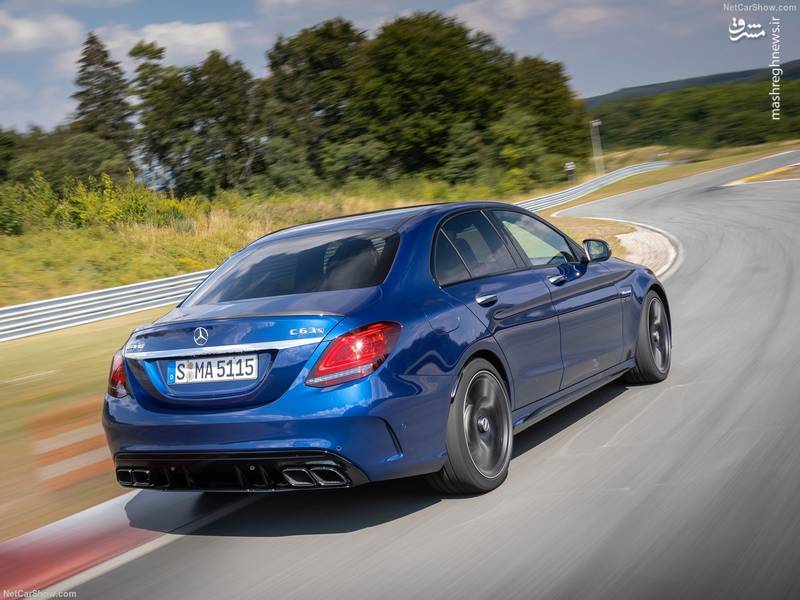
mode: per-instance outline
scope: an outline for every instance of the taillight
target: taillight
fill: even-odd
[[[401,327],[398,323],[378,322],[352,331],[333,340],[312,369],[306,380],[307,385],[317,387],[326,387],[362,378],[376,370],[388,357],[399,335]]]
[[[113,357],[109,375],[107,394],[113,397],[120,398],[128,395],[126,374],[123,356],[121,351],[117,351]]]

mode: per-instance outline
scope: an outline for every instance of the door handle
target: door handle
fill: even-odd
[[[549,277],[548,276],[548,281],[552,284],[557,286],[560,285],[564,284],[567,280],[567,278],[562,274],[556,274],[558,275],[553,275]]]
[[[493,294],[486,295],[480,295],[475,297],[475,300],[478,305],[486,307],[495,304],[497,301],[497,296]]]

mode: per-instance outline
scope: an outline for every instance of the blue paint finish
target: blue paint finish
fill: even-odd
[[[442,220],[461,211],[491,208],[517,209],[501,203],[462,203],[419,207],[332,220],[284,230],[253,243],[358,228],[393,229],[401,235],[394,262],[384,282],[376,287],[302,294],[206,305],[186,302],[150,326],[134,331],[126,346],[137,353],[196,347],[192,334],[198,326],[209,331],[207,347],[295,340],[319,340],[289,348],[259,350],[258,377],[254,380],[175,385],[174,358],[125,358],[130,394],[123,398],[106,397],[103,420],[112,453],[324,450],[349,460],[372,481],[437,471],[446,456],[445,434],[451,399],[461,369],[476,354],[490,357],[501,367],[508,384],[516,429],[522,428],[614,378],[631,366],[644,295],[658,280],[644,268],[613,258],[602,263],[582,263],[530,268],[521,265],[513,272],[476,279],[440,288],[430,270],[432,241]],[[403,327],[393,351],[384,364],[368,377],[327,388],[305,386],[305,377],[334,339],[352,330],[379,321],[397,322]],[[475,302],[476,295],[496,294],[498,302],[484,308]],[[555,287],[547,277],[562,273],[568,281]]]

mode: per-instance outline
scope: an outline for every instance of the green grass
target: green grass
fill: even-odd
[[[98,402],[98,415],[111,357],[127,338],[132,328],[138,324],[150,322],[165,312],[168,308],[160,308],[73,328],[0,344],[0,468],[5,482],[0,489],[0,541],[78,511],[123,492],[110,474],[90,479],[57,491],[47,491],[35,477],[36,467],[31,426],[36,417],[50,411],[93,400]]]

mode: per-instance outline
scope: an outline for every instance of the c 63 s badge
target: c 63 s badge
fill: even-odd
[[[304,335],[313,334],[324,335],[324,329],[317,327],[311,327],[305,328],[304,326],[300,328],[296,328],[290,329],[289,334],[292,335]]]

